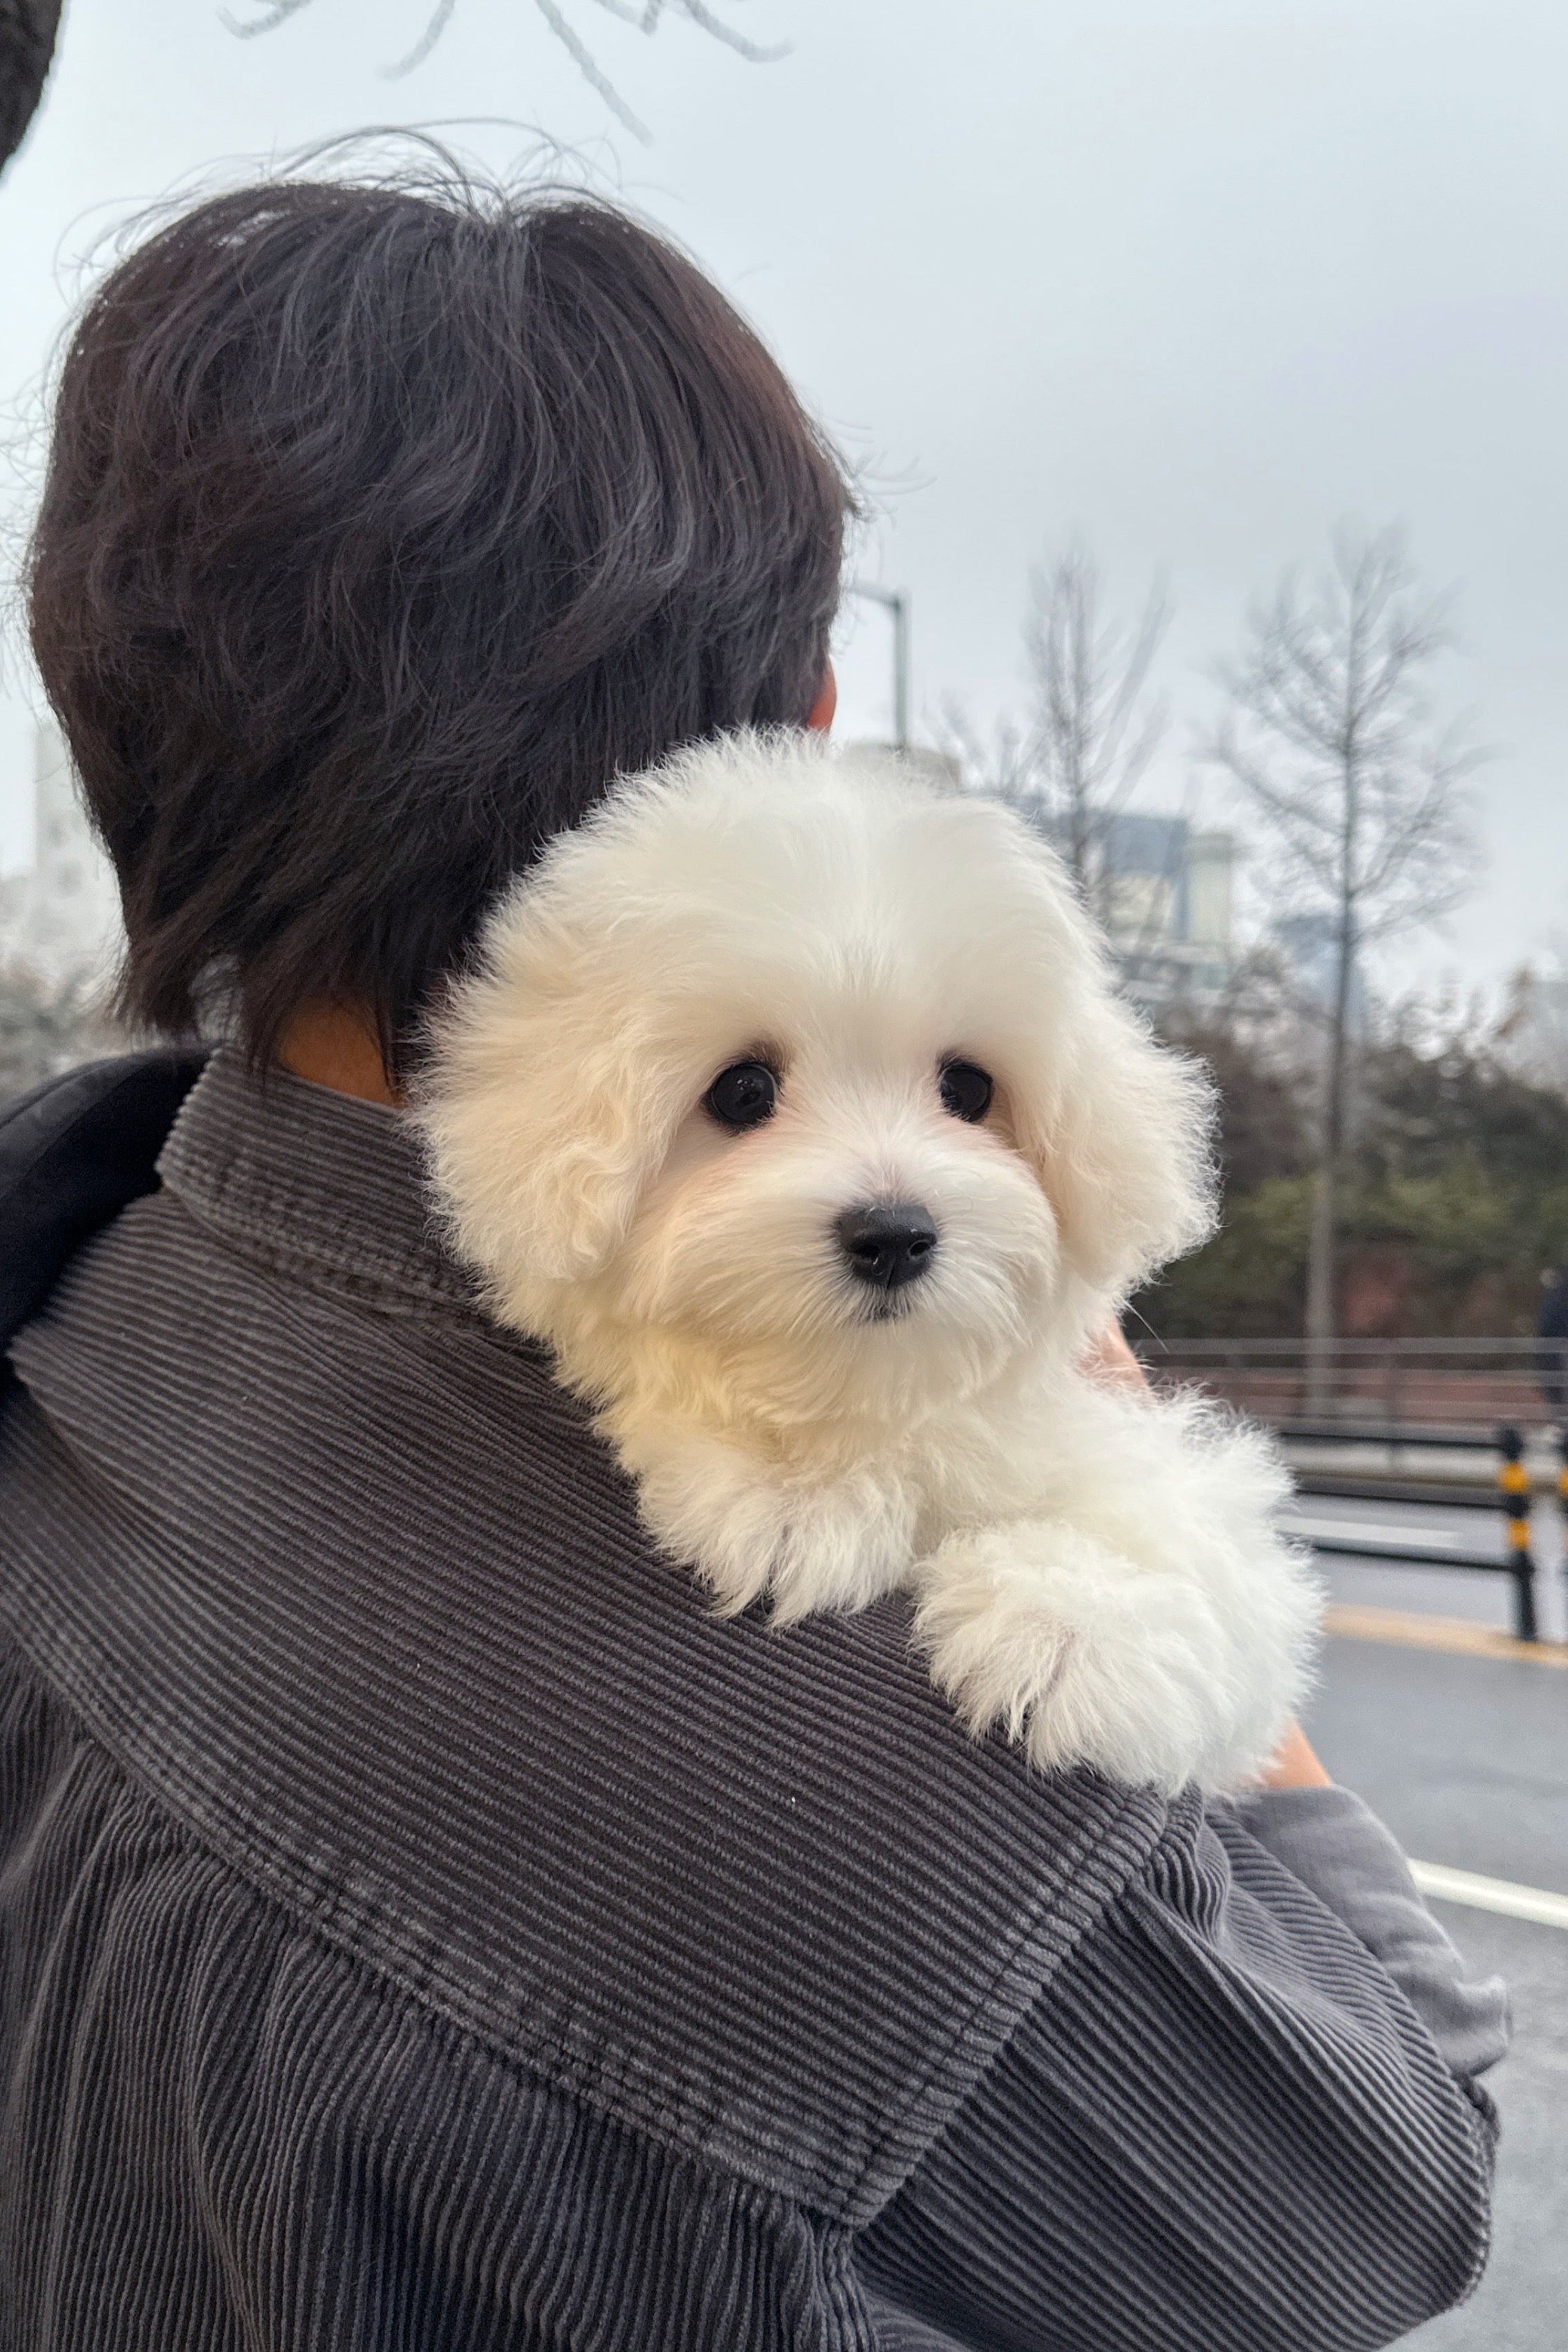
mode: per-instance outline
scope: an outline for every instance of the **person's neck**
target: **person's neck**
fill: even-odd
[[[279,1064],[295,1076],[353,1097],[395,1108],[402,1107],[402,1094],[389,1080],[374,1025],[360,1007],[320,1003],[306,1005],[288,1026],[276,1052]]]

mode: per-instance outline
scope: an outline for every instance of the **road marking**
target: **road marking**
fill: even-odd
[[[1496,1657],[1554,1668],[1568,1668],[1568,1643],[1546,1642],[1524,1643],[1505,1633],[1466,1620],[1367,1606],[1332,1603],[1324,1611],[1324,1631],[1334,1636]]]
[[[1286,1533],[1311,1538],[1321,1536],[1350,1540],[1404,1543],[1418,1538],[1424,1546],[1456,1548],[1462,1538],[1452,1530],[1428,1530],[1414,1521],[1399,1525],[1381,1525],[1342,1519],[1310,1519],[1291,1517],[1279,1522]]]
[[[1568,1930],[1568,1895],[1533,1888],[1445,1866],[1412,1859],[1408,1864],[1418,1889],[1427,1896]]]

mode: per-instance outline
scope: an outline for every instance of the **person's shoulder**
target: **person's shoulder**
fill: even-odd
[[[205,1058],[201,1054],[154,1051],[100,1060],[61,1073],[0,1106],[0,1346],[4,1346],[42,1302],[76,1250],[130,1202],[154,1189],[156,1160],[181,1104],[199,1076]]]
[[[555,1386],[543,1361],[467,1315],[393,1313],[223,1251],[169,1193],[130,1213],[18,1353],[28,1391],[8,1435],[9,1612],[28,1649],[130,1769],[238,1871],[331,1940],[490,2047],[645,2134],[847,2221],[869,2215],[959,2105],[1082,1937],[1141,1873],[1167,1830],[1165,1801],[1083,1774],[1043,1778],[1000,1738],[974,1742],[931,1685],[902,1598],[777,1629],[759,1612],[721,1619],[694,1578],[656,1553],[584,1407]]]
[[[1142,1866],[1165,1828],[1164,1801],[1082,1774],[1043,1779],[1001,1739],[973,1742],[931,1685],[902,1599],[777,1629],[759,1613],[723,1619],[693,1577],[658,1554],[587,1409],[553,1381],[544,1357],[486,1322],[429,1239],[413,1145],[390,1118],[279,1079],[260,1089],[220,1058],[180,1115],[157,1198],[133,1205],[89,1251],[15,1350],[26,1395],[7,1421],[8,1610],[30,1652],[132,1773],[254,1882],[465,2029],[631,2124],[831,2211],[867,2212],[976,2078],[1080,1936]]]
[[[1543,1293],[1539,1311],[1537,1327],[1538,1336],[1548,1338],[1568,1337],[1568,1283],[1559,1281]]]
[[[205,1066],[206,1051],[153,1049],[99,1058],[63,1069],[0,1101],[0,1198],[26,1176],[40,1153],[97,1147],[100,1135],[112,1134],[121,1163],[144,1174],[153,1166],[181,1104]]]

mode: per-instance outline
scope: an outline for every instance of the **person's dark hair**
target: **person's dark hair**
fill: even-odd
[[[840,465],[759,340],[689,258],[613,205],[574,194],[479,190],[459,175],[418,188],[287,180],[204,201],[147,239],[96,290],[67,351],[28,573],[33,648],[121,887],[129,941],[121,1008],[154,1030],[190,1031],[215,982],[228,992],[247,1051],[264,1063],[296,1010],[312,999],[365,1005],[394,1068],[438,978],[458,961],[492,893],[611,783],[684,742],[745,723],[804,723],[823,677],[852,494]]]

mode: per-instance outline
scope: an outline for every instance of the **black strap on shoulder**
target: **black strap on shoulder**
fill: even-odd
[[[132,1201],[157,1188],[156,1161],[180,1108],[207,1058],[203,1052],[153,1051],[89,1064],[47,1082],[0,1109],[0,1349],[39,1307],[76,1250]]]

